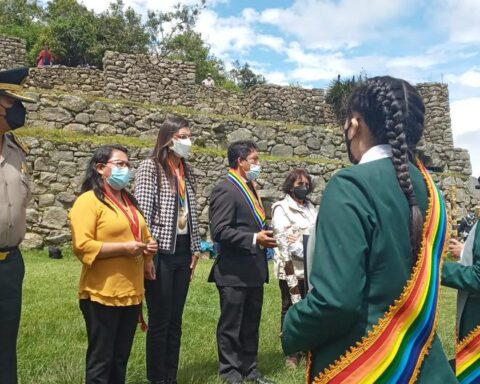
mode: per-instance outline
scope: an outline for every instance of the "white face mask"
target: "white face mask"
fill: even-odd
[[[175,154],[182,158],[183,158],[187,159],[190,153],[192,144],[190,138],[186,139],[172,139],[173,145],[171,149]]]

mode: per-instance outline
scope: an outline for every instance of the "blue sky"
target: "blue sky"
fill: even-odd
[[[307,87],[324,87],[339,74],[348,77],[363,72],[370,76],[385,74],[401,77],[413,83],[433,81],[449,84],[452,124],[455,146],[469,149],[474,175],[480,176],[480,119],[475,115],[480,109],[480,0],[251,0],[209,0],[198,21],[197,29],[210,46],[213,53],[228,63],[236,59],[249,62],[256,71],[262,73],[269,82],[282,85],[297,84]],[[149,9],[168,9],[179,0],[124,0],[125,4],[142,13]],[[83,0],[84,4],[98,11],[104,10],[110,1],[94,0]],[[182,3],[191,4],[196,0],[181,0]]]

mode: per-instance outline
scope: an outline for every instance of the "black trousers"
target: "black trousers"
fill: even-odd
[[[176,252],[173,254],[157,253],[156,258],[156,281],[145,280],[146,298],[148,313],[148,330],[146,340],[146,352],[147,378],[151,381],[159,381],[164,380],[175,381],[177,376],[182,329],[182,316],[190,282],[191,271],[190,267],[192,254],[190,248],[190,235],[177,235]]]
[[[254,379],[259,375],[256,368],[257,362],[259,335],[259,327],[263,302],[263,286],[257,287],[223,287],[217,286],[220,297],[220,306],[221,312],[217,328],[217,344],[219,360],[219,375],[224,379],[231,382],[240,381],[245,378]]]
[[[141,305],[125,306],[107,306],[85,299],[78,302],[85,320],[87,330],[88,342],[88,347],[86,357],[86,377],[85,384],[125,384],[128,359],[130,354],[138,319],[140,311]]]
[[[17,384],[17,363],[16,352],[17,338],[20,320],[22,297],[22,285],[25,271],[23,259],[20,250],[14,249],[6,259],[0,262],[0,384]]]
[[[288,285],[286,280],[279,280],[279,286],[281,294],[281,324],[280,331],[284,330],[283,329],[283,325],[285,316],[289,308],[291,307],[292,303]],[[304,279],[298,279],[298,284],[302,300],[305,296],[305,288]]]

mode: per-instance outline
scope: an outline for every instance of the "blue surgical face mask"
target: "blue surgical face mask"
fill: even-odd
[[[248,171],[246,171],[246,177],[249,181],[253,181],[259,177],[261,170],[261,166],[258,164],[251,164],[250,166],[250,170]]]
[[[130,176],[131,174],[128,167],[121,168],[117,167],[113,167],[111,170],[111,175],[105,181],[115,190],[119,191],[125,188],[128,184],[130,180]]]

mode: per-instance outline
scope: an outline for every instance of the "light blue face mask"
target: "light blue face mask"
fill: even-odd
[[[106,180],[110,187],[118,191],[119,191],[125,188],[128,184],[130,180],[131,172],[130,174],[129,168],[125,167],[125,168],[114,167],[112,168],[111,169],[111,174]]]
[[[246,172],[246,177],[249,181],[253,181],[259,177],[261,170],[261,166],[258,164],[251,164],[250,166],[250,170]]]

